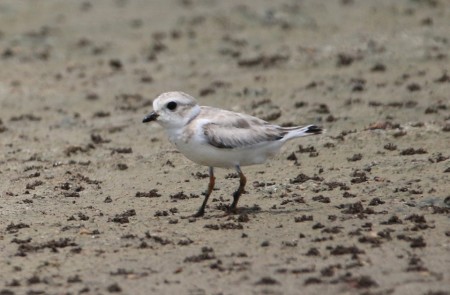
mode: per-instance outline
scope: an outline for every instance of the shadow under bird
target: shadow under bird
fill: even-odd
[[[246,178],[241,170],[241,166],[245,166],[264,163],[267,159],[274,156],[287,141],[295,138],[322,133],[322,128],[315,125],[292,127],[281,127],[249,115],[207,106],[199,106],[195,98],[185,93],[173,91],[161,94],[153,102],[153,111],[144,117],[143,123],[155,121],[161,125],[165,130],[169,140],[182,154],[195,163],[209,167],[209,184],[202,205],[194,216],[199,217],[204,215],[206,206],[215,184],[214,167],[227,168],[235,168],[240,178],[238,189],[233,193],[233,200],[229,208],[231,212],[236,211],[238,201],[244,190],[246,183]]]

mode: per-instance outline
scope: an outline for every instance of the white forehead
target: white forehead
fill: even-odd
[[[166,92],[159,95],[153,102],[153,106],[154,110],[158,110],[160,109],[169,102],[172,101],[182,105],[196,105],[197,103],[196,99],[193,97],[183,92],[175,91],[171,91],[173,92]]]

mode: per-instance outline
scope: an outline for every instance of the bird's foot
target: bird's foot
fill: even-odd
[[[235,207],[232,206],[228,207],[225,213],[225,216],[234,215],[239,213],[239,210]]]
[[[198,211],[194,214],[189,217],[197,218],[202,217],[203,217],[205,212],[203,211],[205,210],[200,210]]]
[[[203,217],[205,212],[201,210],[198,211],[194,214],[181,216],[180,218],[183,219],[193,219]]]

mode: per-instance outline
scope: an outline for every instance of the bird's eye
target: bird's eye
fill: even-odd
[[[172,111],[176,109],[177,105],[177,103],[172,101],[167,104],[167,108]]]

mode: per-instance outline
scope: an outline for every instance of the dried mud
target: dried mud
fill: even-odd
[[[155,2],[140,0],[58,1],[1,1],[0,5],[0,215],[0,294],[372,294],[449,294],[450,286],[450,159],[450,55],[450,6],[443,0],[359,1],[250,1],[180,0]],[[224,215],[238,182],[233,171],[217,170],[216,185],[204,218],[184,218],[198,209],[208,182],[207,168],[189,162],[169,144],[160,126],[141,124],[142,116],[151,110],[152,98],[167,90],[181,90],[198,97],[200,103],[252,114],[284,126],[314,123],[326,127],[326,134],[289,142],[277,157],[263,165],[242,168],[249,181],[236,215]]]

